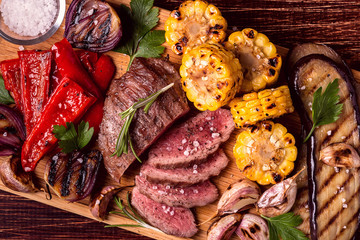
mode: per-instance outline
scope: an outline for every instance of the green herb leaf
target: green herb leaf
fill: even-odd
[[[161,94],[171,88],[174,84],[172,83],[144,99],[139,99],[139,101],[135,103],[130,107],[126,110],[124,112],[120,113],[121,118],[125,120],[124,124],[121,129],[117,140],[115,150],[112,156],[116,156],[114,155],[120,156],[124,153],[127,154],[128,152],[128,148],[130,145],[130,148],[133,154],[140,163],[142,163],[141,159],[138,157],[133,147],[131,139],[129,132],[129,128],[131,124],[133,118],[137,110],[138,109],[144,107],[144,112],[147,113],[150,107],[160,94]]]
[[[69,153],[75,150],[79,150],[85,147],[90,141],[92,137],[94,132],[94,128],[92,126],[89,130],[89,123],[87,122],[82,121],[78,126],[78,130],[77,132],[74,125],[71,121],[71,123],[67,122],[66,127],[62,125],[54,125],[53,128],[54,128],[53,132],[55,136],[59,141],[59,146],[62,150],[62,152],[67,153]]]
[[[285,240],[306,240],[308,239],[304,233],[296,228],[296,227],[300,225],[303,221],[299,215],[294,215],[294,213],[290,212],[275,217],[269,218],[262,215],[261,216],[268,221],[268,224],[270,236],[269,240],[276,240],[280,239]]]
[[[339,103],[340,97],[338,94],[339,92],[339,88],[338,79],[335,79],[333,82],[329,83],[327,87],[322,94],[322,87],[318,88],[314,94],[312,106],[312,117],[313,125],[311,130],[307,136],[304,141],[305,143],[309,139],[316,127],[332,123],[338,120],[342,111],[343,105]]]
[[[7,105],[15,103],[13,98],[11,97],[9,93],[5,87],[4,81],[2,77],[0,75],[0,103]]]
[[[123,32],[128,33],[121,40],[118,48],[113,50],[131,56],[127,70],[129,69],[135,57],[159,57],[163,52],[165,48],[160,46],[161,44],[165,42],[164,31],[157,31],[149,32],[158,24],[159,18],[158,19],[159,9],[153,7],[154,0],[132,0],[130,3],[131,9],[124,5],[121,6],[120,10],[120,14],[122,16],[122,21],[124,28]],[[153,48],[151,53],[145,53],[149,48]],[[146,36],[150,34],[152,36]]]

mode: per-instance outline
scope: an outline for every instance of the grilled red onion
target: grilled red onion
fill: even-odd
[[[12,108],[6,105],[0,104],[0,114],[4,115],[5,117],[16,130],[18,135],[22,141],[24,141],[26,137],[26,133],[25,126],[22,119],[22,116]]]
[[[21,165],[21,162],[19,157],[5,156],[7,157],[1,157],[0,160],[0,177],[4,185],[9,188],[15,191],[24,192],[32,192],[36,191],[36,189],[33,183],[31,173],[26,173],[23,169]],[[12,154],[7,154],[10,155]]]
[[[95,183],[98,170],[103,158],[101,153],[97,150],[93,150],[87,153],[75,152],[71,154],[56,153],[48,162],[45,169],[44,179],[59,197],[71,202],[78,201],[88,196],[91,192]]]
[[[96,52],[106,52],[112,50],[120,41],[122,34],[121,22],[119,17],[113,8],[106,2],[98,0],[73,0],[69,7],[66,17],[64,37],[70,42],[73,47],[87,49]]]

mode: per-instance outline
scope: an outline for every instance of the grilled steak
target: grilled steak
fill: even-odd
[[[125,171],[135,159],[132,153],[123,154],[119,157],[115,156],[111,156],[114,151],[119,132],[124,122],[118,114],[122,112],[131,106],[141,98],[145,98],[167,85],[171,82],[175,83],[174,87],[159,96],[152,106],[147,114],[142,111],[137,111],[131,125],[130,132],[131,138],[135,151],[139,155],[151,145],[174,121],[185,114],[189,110],[185,96],[180,85],[180,77],[175,68],[169,63],[161,59],[140,59],[136,58],[131,66],[130,70],[119,79],[113,80],[107,94],[104,106],[104,116],[101,124],[98,143],[104,157],[105,166],[110,175],[118,182]]]
[[[176,186],[187,186],[195,184],[201,182],[205,181],[211,177],[219,175],[222,170],[227,166],[229,160],[222,149],[219,149],[218,151],[208,157],[207,160],[200,164],[195,164],[186,168],[162,169],[154,167],[147,163],[143,164],[139,173],[143,176],[149,181],[153,183],[159,183],[167,185]]]
[[[145,195],[155,201],[161,203],[163,203],[170,206],[174,206],[190,208],[198,206],[204,206],[216,200],[218,196],[218,191],[215,185],[208,180],[197,184],[186,187],[174,187],[169,185],[157,184],[148,182],[145,178],[140,176],[136,176],[136,185],[141,193]]]
[[[300,182],[299,196],[294,209],[295,213],[300,214],[304,221],[300,229],[311,235],[311,239],[322,239],[326,240],[339,239],[347,240],[355,236],[358,222],[360,203],[359,191],[360,187],[360,170],[355,168],[350,169],[331,167],[318,160],[320,151],[331,144],[343,142],[351,145],[356,149],[360,148],[359,119],[359,111],[356,101],[355,93],[351,84],[351,76],[332,60],[324,55],[314,54],[301,58],[294,66],[294,74],[290,79],[290,83],[294,89],[295,103],[299,104],[303,123],[309,132],[312,124],[311,119],[312,112],[311,107],[314,92],[321,86],[324,90],[328,84],[337,78],[338,80],[340,91],[339,90],[340,101],[343,105],[343,110],[338,120],[334,123],[321,126],[316,129],[313,135],[309,140],[306,146],[307,150],[308,184]],[[309,202],[309,194],[312,198]]]
[[[172,207],[156,202],[142,194],[140,192],[136,186],[132,192],[131,204],[143,218],[147,220],[150,224],[168,234],[169,234],[181,237],[191,237],[196,234],[198,230],[195,224],[194,216],[190,209],[179,207]]]
[[[164,134],[154,146],[150,149],[147,164],[157,168],[170,169],[180,167],[188,167],[194,164],[198,164],[205,160],[208,155],[215,152],[221,143],[229,139],[230,135],[234,129],[234,123],[230,111],[223,109],[219,109],[216,111],[206,111],[198,114],[178,126],[173,128]]]

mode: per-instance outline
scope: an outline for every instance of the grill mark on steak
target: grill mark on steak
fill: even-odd
[[[99,133],[98,144],[101,151],[104,157],[104,164],[109,174],[118,182],[125,171],[135,159],[131,151],[127,154],[123,154],[119,157],[115,156],[111,156],[114,151],[118,135],[121,128],[124,123],[119,114],[131,106],[141,98],[145,98],[167,85],[171,82],[175,83],[174,87],[159,96],[149,110],[148,115],[142,111],[137,111],[130,127],[130,133],[135,152],[139,155],[147,149],[175,120],[187,113],[189,109],[185,95],[181,88],[180,77],[176,69],[170,63],[160,59],[148,59],[136,58],[133,63],[129,71],[123,75],[120,79],[114,79],[108,91],[104,106],[104,114]]]

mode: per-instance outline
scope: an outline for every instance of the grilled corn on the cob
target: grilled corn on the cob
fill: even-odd
[[[186,93],[188,99],[193,102],[196,108],[202,111],[209,110],[214,111],[222,106],[226,105],[230,100],[234,98],[235,94],[239,91],[243,78],[241,67],[238,59],[236,59],[233,53],[227,50],[218,44],[205,43],[194,48],[184,55],[180,69],[181,80],[183,89]]]
[[[241,91],[245,93],[261,90],[274,83],[278,78],[282,62],[281,56],[277,52],[275,45],[269,41],[266,35],[259,33],[253,29],[247,28],[240,31],[234,32],[229,36],[228,40],[225,44],[225,47],[233,51],[243,67],[244,71],[244,80]]]
[[[227,22],[222,16],[218,8],[213,5],[201,0],[197,0],[193,1],[184,1],[177,10],[173,10],[165,23],[165,35],[166,41],[174,52],[179,55],[187,51],[185,50],[209,41],[217,43],[224,41],[226,36]]]
[[[264,121],[247,127],[237,136],[237,140],[233,150],[238,168],[244,173],[246,177],[253,181],[257,181],[260,185],[275,184],[283,180],[294,168],[294,162],[297,157],[297,149],[295,146],[295,140],[292,134],[288,133],[286,128],[282,125],[278,123],[275,124],[271,121]]]
[[[246,125],[254,124],[258,121],[279,117],[284,114],[288,113],[292,113],[294,110],[288,86],[285,85],[274,89],[266,89],[257,93],[255,92],[244,94],[241,98],[237,98],[233,99],[230,103],[231,111],[236,127],[240,128]]]

